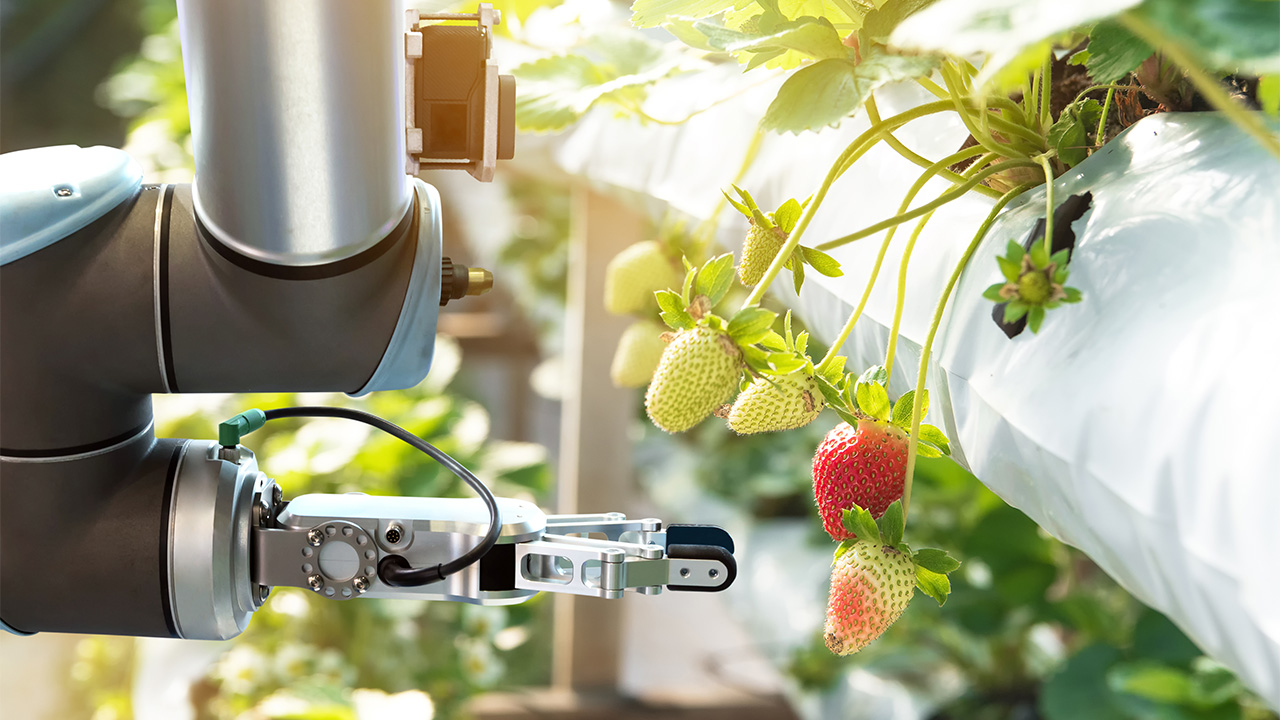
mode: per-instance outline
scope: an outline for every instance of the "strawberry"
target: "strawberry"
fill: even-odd
[[[826,646],[836,655],[848,655],[859,651],[880,636],[904,611],[918,587],[942,605],[951,589],[947,574],[959,568],[959,563],[939,549],[923,549],[917,552],[901,541],[904,524],[902,504],[896,501],[886,509],[879,523],[873,520],[869,511],[857,506],[843,513],[843,523],[860,539],[843,541],[838,547],[834,556],[824,634]]]
[[[914,392],[907,392],[891,407],[884,384],[888,379],[884,367],[874,366],[854,383],[845,382],[844,388],[836,389],[829,385],[822,389],[831,405],[844,421],[828,433],[815,452],[812,473],[815,499],[826,531],[836,540],[847,540],[854,537],[841,521],[842,512],[856,505],[867,509],[874,518],[882,515],[890,504],[902,497],[906,476],[908,441]],[[949,454],[949,445],[942,432],[932,425],[921,425],[917,454],[928,457]],[[927,413],[927,394],[921,413]]]
[[[740,435],[796,429],[812,422],[822,411],[823,403],[815,381],[811,375],[802,370],[780,377],[772,378],[765,376],[758,377],[739,395],[732,407],[727,418],[729,427]]]
[[[669,255],[665,246],[657,241],[643,241],[626,248],[611,260],[606,268],[604,287],[604,305],[611,314],[622,315],[644,312],[652,307],[654,292],[679,286],[683,276],[679,263]]]
[[[738,269],[740,281],[744,286],[753,286],[760,282],[768,268],[787,239],[788,233],[779,227],[771,225],[765,226],[752,219],[743,247],[741,260]]]
[[[727,333],[705,326],[698,326],[679,331],[663,352],[645,397],[646,411],[656,426],[671,433],[684,431],[698,424],[729,399],[738,385],[743,366],[742,353]]]
[[[615,386],[622,388],[637,388],[646,385],[651,379],[666,346],[663,337],[665,329],[652,321],[642,321],[631,324],[624,332],[619,341],[611,367],[611,378]]]
[[[749,220],[750,225],[743,247],[738,273],[741,283],[746,286],[754,286],[761,282],[768,269],[784,246],[801,217],[808,200],[802,203],[790,198],[775,211],[767,214],[761,211],[748,191],[732,185],[740,200],[733,199],[725,192],[725,198]],[[831,277],[842,276],[840,264],[828,255],[813,248],[795,246],[783,266],[792,271],[795,289],[798,294],[804,278],[804,265],[808,264],[821,274]]]
[[[827,647],[836,655],[847,655],[859,651],[882,634],[903,612],[914,594],[915,582],[915,567],[910,556],[893,547],[874,542],[858,541],[836,556],[832,570],[824,635]]]
[[[727,413],[728,426],[740,435],[781,431],[802,427],[810,423],[821,413],[824,403],[814,376],[814,366],[807,354],[808,332],[802,332],[793,337],[791,326],[791,313],[787,312],[784,322],[784,335],[770,333],[761,343],[772,351],[766,356],[769,368],[758,373],[756,378],[744,389]]]

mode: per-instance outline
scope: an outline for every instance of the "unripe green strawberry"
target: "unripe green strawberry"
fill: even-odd
[[[764,227],[753,219],[743,247],[741,260],[738,267],[739,277],[744,286],[753,286],[759,283],[768,268],[786,241],[788,233],[778,227]]]
[[[892,546],[870,541],[859,541],[842,545],[837,554],[832,570],[824,636],[827,647],[836,655],[848,655],[859,651],[881,635],[903,612],[913,596],[916,584],[915,564],[909,555]]]
[[[843,421],[828,433],[816,451],[813,464],[814,494],[825,530],[836,540],[846,540],[855,536],[842,524],[842,511],[857,505],[867,509],[873,517],[880,517],[892,502],[902,497],[905,482],[908,446],[908,434],[889,422],[864,417],[859,420],[856,429]]]
[[[758,377],[738,396],[729,413],[728,426],[740,435],[789,430],[805,426],[814,420],[822,411],[824,403],[816,382],[807,372],[800,370],[781,377]]]
[[[726,333],[703,326],[679,331],[664,351],[645,398],[646,409],[650,418],[659,428],[672,433],[685,431],[699,423],[729,399],[738,385],[743,365],[741,351]]]
[[[625,330],[619,341],[611,367],[611,378],[614,385],[623,388],[635,388],[642,387],[650,381],[666,346],[661,336],[666,332],[665,328],[651,321],[635,322]]]
[[[676,259],[669,255],[663,244],[657,241],[644,241],[628,247],[612,259],[606,269],[604,288],[604,305],[610,313],[621,315],[643,312],[657,307],[654,297],[655,291],[672,288],[679,289],[685,274]]]

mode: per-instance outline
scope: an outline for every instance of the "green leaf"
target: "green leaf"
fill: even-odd
[[[1277,30],[1277,7],[1274,2],[1262,0],[1150,0],[1135,12],[1178,42],[1189,45],[1193,55],[1210,70],[1225,72],[1243,72],[1255,75],[1280,72],[1280,34]]]
[[[1074,104],[1064,109],[1059,118],[1050,128],[1047,137],[1050,144],[1057,152],[1060,159],[1069,167],[1073,167],[1088,157],[1090,145],[1089,138],[1090,133],[1095,131],[1101,115],[1101,107],[1094,99],[1086,99],[1080,103]]]
[[[1056,265],[1060,268],[1064,268],[1068,266],[1070,258],[1070,250],[1064,249],[1053,253],[1050,257],[1050,262]]]
[[[798,296],[800,292],[805,278],[804,264],[801,262],[797,262],[793,264],[792,271],[794,290]]]
[[[801,355],[806,355],[808,342],[810,336],[807,331],[803,331],[795,338],[794,348],[796,352]]]
[[[1021,244],[1014,240],[1010,240],[1007,245],[1005,256],[1010,260],[1017,264],[1021,263],[1026,251]]]
[[[748,345],[739,347],[743,354],[743,358],[749,368],[757,372],[764,372],[770,368],[769,359],[769,354],[753,346]]]
[[[1066,295],[1063,301],[1069,303],[1076,303],[1082,301],[1082,296],[1081,291],[1073,287],[1064,287],[1064,291]]]
[[[776,331],[770,330],[765,336],[758,341],[762,346],[772,351],[784,351],[788,349],[784,340]]]
[[[1164,615],[1154,610],[1146,609],[1138,619],[1133,631],[1133,649],[1136,656],[1175,666],[1186,666],[1202,654],[1195,644],[1172,622]]]
[[[703,266],[698,275],[697,282],[697,294],[707,296],[710,301],[712,307],[719,303],[728,291],[733,281],[733,253],[725,253],[708,261]]]
[[[1005,305],[1004,322],[1007,324],[1013,323],[1024,317],[1029,309],[1029,306],[1024,303],[1017,301],[1011,301]]]
[[[695,267],[688,267],[682,289],[682,298],[686,308],[693,302],[693,289],[697,277],[698,271]],[[686,258],[685,263],[689,264]]]
[[[950,448],[949,441],[943,432],[935,426],[926,424],[922,424],[919,429],[918,440],[935,446],[941,450],[943,454],[950,455]]]
[[[752,215],[750,208],[744,204],[732,198],[727,191],[722,190],[722,194],[727,201],[737,210],[746,217],[751,217]]]
[[[888,420],[890,416],[890,402],[885,388],[877,383],[859,383],[856,389],[856,398],[859,409],[865,414],[871,417],[882,420]]]
[[[879,520],[878,525],[884,545],[896,546],[902,541],[905,519],[901,500],[895,500],[886,510]]]
[[[1027,313],[1027,326],[1033,334],[1037,334],[1042,324],[1045,316],[1045,309],[1040,306],[1031,306]]]
[[[930,570],[917,564],[915,568],[916,580],[916,586],[927,595],[935,600],[940,606],[944,605],[951,589],[949,578],[945,575]]]
[[[691,315],[686,311],[685,306],[680,296],[669,290],[662,290],[654,293],[661,310],[660,317],[670,327],[674,329],[687,329],[694,327],[694,321]]]
[[[654,27],[674,16],[689,18],[702,18],[712,16],[736,6],[736,0],[638,0],[631,6],[632,16],[631,21],[634,26],[640,28]]]
[[[826,403],[834,408],[840,408],[844,406],[844,400],[839,391],[824,377],[818,374],[815,378],[816,383]]]
[[[757,307],[749,307],[738,311],[730,321],[727,330],[731,338],[741,345],[749,345],[760,342],[767,337],[776,318],[776,313],[766,309]]]
[[[1257,88],[1257,97],[1263,111],[1273,118],[1280,117],[1280,73],[1264,75],[1259,80]]]
[[[791,352],[783,353],[771,353],[769,356],[770,367],[778,374],[787,374],[799,370],[805,366],[806,362]]]
[[[879,544],[882,542],[879,529],[869,511],[855,504],[851,509],[844,510],[842,514],[842,521],[845,529],[857,535],[857,539]]]
[[[1039,700],[1039,707],[1046,720],[1128,720],[1134,716],[1122,711],[1107,685],[1106,676],[1109,668],[1121,658],[1121,652],[1112,646],[1095,644],[1072,655],[1058,671],[1045,680]]]
[[[1087,58],[1085,64],[1094,83],[1103,84],[1115,83],[1136,69],[1142,62],[1153,54],[1153,48],[1126,29],[1121,23],[1114,21],[1104,21],[1097,24],[1090,33]]]
[[[871,365],[857,379],[857,383],[867,383],[885,385],[889,379],[888,370],[882,365]]]
[[[929,75],[938,65],[937,59],[927,56],[909,56],[890,54],[880,50],[868,49],[861,63],[846,59],[826,59],[798,70],[785,81],[760,123],[765,130],[798,133],[837,125],[861,107],[874,90],[884,84]]]
[[[899,428],[908,429],[912,422],[913,407],[915,396],[915,390],[909,390],[900,397],[893,407],[892,423]],[[924,392],[921,414],[922,419],[928,413],[928,393],[927,388]]]
[[[848,405],[842,400],[837,404],[829,401],[828,404],[844,422],[855,428],[857,427],[858,423],[857,417],[845,409]]]
[[[794,199],[789,199],[773,213],[773,219],[777,227],[788,233],[792,231],[802,214],[803,210],[799,203]]]
[[[1046,268],[1049,262],[1049,256],[1044,242],[1038,239],[1032,245],[1029,253],[1033,266],[1038,269],[1042,269]]]
[[[775,33],[761,37],[750,38],[726,45],[723,49],[728,52],[735,53],[746,51],[757,52],[777,49],[794,51],[817,60],[836,58],[848,58],[850,49],[844,45],[839,34],[827,19],[806,17],[798,19],[796,23]]]
[[[823,252],[813,248],[803,247],[799,248],[805,261],[822,275],[829,277],[839,277],[843,275],[840,263],[830,256]]]
[[[1125,663],[1114,666],[1107,674],[1107,682],[1112,691],[1135,695],[1152,701],[1177,705],[1186,704],[1190,701],[1191,687],[1190,678],[1186,672],[1172,667],[1150,662],[1141,661],[1132,663]]]
[[[843,555],[852,550],[856,543],[853,541],[846,540],[839,543],[834,553],[833,560],[833,564],[843,556]]]
[[[868,13],[863,20],[863,27],[860,33],[866,39],[874,42],[885,43],[894,29],[904,20],[911,15],[936,2],[938,0],[893,0]]]
[[[1198,658],[1193,664],[1189,697],[1190,702],[1197,707],[1208,708],[1230,703],[1245,693],[1245,689],[1233,672],[1210,658]]]
[[[916,444],[916,453],[918,457],[933,458],[937,458],[942,456],[942,451],[931,444],[921,441]]]
[[[945,575],[954,571],[960,567],[960,562],[951,557],[946,551],[934,548],[925,548],[914,552],[914,562],[918,565],[936,573]]]
[[[989,286],[983,293],[982,297],[995,302],[1003,302],[1006,300],[1000,294],[1006,283],[1000,282]]]
[[[1009,84],[1009,78],[1025,79],[1027,70],[1038,68],[1043,56],[1051,50],[1051,40],[1072,30],[1121,13],[1140,4],[1143,0],[1077,0],[1067,3],[1056,0],[942,0],[904,20],[891,35],[890,44],[894,47],[944,53],[962,58],[985,53],[989,58],[975,82],[975,90],[991,84],[1001,86]]]
[[[1016,261],[1005,257],[997,257],[996,259],[1002,274],[1008,282],[1016,282],[1019,278],[1021,270],[1021,259]]]
[[[847,358],[844,356],[834,356],[820,371],[820,376],[833,385],[839,382],[844,374],[844,369]]]

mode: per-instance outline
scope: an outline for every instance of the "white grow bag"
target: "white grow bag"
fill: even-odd
[[[930,369],[931,421],[946,428],[958,458],[993,490],[1059,539],[1083,550],[1139,599],[1165,613],[1209,654],[1233,669],[1273,707],[1280,707],[1280,574],[1272,569],[1280,543],[1280,487],[1271,453],[1280,447],[1280,387],[1272,381],[1280,340],[1280,164],[1213,113],[1148,117],[1058,182],[1055,198],[1092,190],[1094,208],[1074,225],[1078,239],[1069,284],[1083,291],[1084,302],[1050,312],[1039,334],[1007,339],[991,320],[992,304],[980,292],[1000,278],[993,258],[1011,238],[1021,241],[1044,210],[1043,188],[1015,200],[995,224],[962,278],[937,340]],[[597,183],[644,194],[700,219],[709,216],[722,188],[733,180],[760,115],[778,86],[774,80],[675,127],[643,126],[595,112],[553,144],[557,165]],[[891,391],[895,396],[914,385],[920,348],[942,285],[992,202],[974,193],[939,210],[919,240],[910,269],[905,312]],[[891,216],[920,170],[880,145],[836,183],[802,242],[811,246]],[[763,207],[812,194],[837,153],[868,124],[861,118],[816,135],[769,136],[743,182]],[[882,235],[835,250],[846,276],[830,280],[811,272],[801,301],[788,297],[819,337],[831,340],[862,293]],[[911,224],[901,227],[863,317],[845,347],[852,368],[882,361],[895,298],[898,261]],[[689,96],[705,104],[757,79],[720,66],[689,80],[676,98],[651,100],[650,114],[677,117],[688,111]],[[915,122],[897,136],[929,158],[955,151],[967,133],[949,113]],[[915,88],[900,85],[876,93],[884,117],[924,101]],[[729,248],[740,245],[746,222],[731,211],[723,215],[718,238]],[[930,200],[949,185],[935,180],[915,202]],[[789,295],[787,277],[773,286]]]

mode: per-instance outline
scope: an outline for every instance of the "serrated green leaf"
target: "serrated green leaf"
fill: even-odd
[[[938,602],[939,606],[944,605],[950,592],[950,582],[946,575],[934,572],[917,564],[915,568],[917,588]]]
[[[698,271],[695,267],[688,267],[683,285],[681,297],[686,308],[692,303],[694,297],[693,292],[694,285],[697,277]],[[686,258],[686,265],[689,263]]]
[[[1021,268],[1021,262],[1004,257],[997,257],[996,259],[1001,272],[1008,282],[1016,282],[1020,276]]]
[[[784,351],[788,349],[784,339],[776,331],[770,330],[765,336],[758,341],[760,345],[771,351]]]
[[[711,16],[735,7],[736,0],[637,0],[631,7],[632,14],[631,21],[634,26],[640,28],[655,27],[671,17],[702,18]]]
[[[669,327],[676,330],[690,329],[695,326],[695,322],[691,315],[683,309],[672,311],[665,311],[660,313],[660,317],[665,324]]]
[[[807,331],[803,331],[795,337],[794,348],[797,354],[804,355],[807,353],[807,347],[809,338],[809,334]]]
[[[863,413],[871,417],[882,420],[889,420],[891,406],[887,392],[883,386],[877,383],[862,383],[857,386],[856,395],[859,408]]]
[[[830,256],[823,252],[813,248],[804,247],[800,247],[805,262],[807,263],[821,274],[828,277],[839,277],[843,275],[840,263]]]
[[[1069,275],[1069,269],[1066,265],[1055,268],[1053,273],[1052,282],[1058,284],[1064,284]]]
[[[1059,118],[1050,128],[1047,137],[1050,144],[1056,151],[1060,159],[1071,168],[1088,157],[1090,144],[1089,139],[1090,133],[1095,131],[1101,115],[1101,105],[1092,99],[1086,99],[1081,102],[1073,104],[1064,109]]]
[[[1062,302],[1071,303],[1076,303],[1082,301],[1082,296],[1081,291],[1073,287],[1064,287],[1064,291],[1066,296]]]
[[[885,385],[889,379],[889,375],[887,369],[882,365],[871,365],[857,379],[857,383],[864,383]]]
[[[1006,247],[1005,257],[1014,262],[1020,264],[1026,251],[1021,244],[1014,240],[1010,240]]]
[[[844,369],[847,358],[844,356],[834,356],[820,372],[820,375],[831,384],[834,385],[840,381],[844,375]]]
[[[1063,268],[1067,267],[1070,259],[1070,250],[1064,249],[1054,253],[1050,257],[1050,262],[1056,264],[1058,267]]]
[[[1039,306],[1031,306],[1027,313],[1027,326],[1033,334],[1037,334],[1042,324],[1045,316],[1045,311],[1043,307]]]
[[[854,547],[855,543],[847,540],[839,543],[834,553],[833,560],[833,564]]]
[[[719,303],[728,291],[733,281],[733,254],[725,253],[706,262],[699,272],[696,285],[698,294],[707,296],[710,301],[712,307]]]
[[[790,233],[794,228],[802,214],[803,210],[799,203],[794,199],[787,199],[773,214],[774,224],[785,232]]]
[[[682,303],[682,298],[673,291],[669,290],[660,290],[655,292],[655,298],[661,310],[665,312],[680,312],[684,311],[686,306]]]
[[[983,293],[982,297],[989,300],[997,302],[1004,302],[1005,299],[1000,294],[1006,283],[995,283],[987,288]]]
[[[863,20],[863,27],[860,33],[862,37],[873,42],[886,43],[893,30],[904,20],[911,15],[933,4],[936,0],[893,0],[893,2],[884,3],[878,8],[867,13]]]
[[[769,358],[770,366],[773,371],[780,375],[787,374],[799,370],[805,366],[806,362],[790,351],[785,353],[770,353]]]
[[[740,346],[744,361],[751,370],[758,372],[762,372],[769,369],[769,353],[761,350],[753,346]]]
[[[951,557],[946,551],[935,548],[925,548],[915,551],[913,559],[917,566],[922,567],[935,573],[945,575],[954,571],[960,567],[960,562]]]
[[[858,420],[856,416],[845,409],[848,406],[841,396],[839,403],[828,402],[829,407],[831,407],[844,422],[855,428],[858,426]]]
[[[856,539],[881,544],[882,540],[879,529],[869,511],[855,504],[853,507],[842,512],[842,521],[845,529],[857,535]]]
[[[1114,83],[1125,77],[1134,70],[1147,58],[1153,54],[1152,47],[1126,29],[1121,23],[1114,21],[1104,21],[1097,24],[1090,32],[1090,37],[1085,65],[1094,82],[1100,84]]]
[[[758,52],[777,49],[794,51],[817,60],[849,57],[849,48],[844,45],[839,34],[826,18],[803,17],[798,19],[795,23],[779,31],[766,36],[750,38],[725,45],[724,50],[731,53],[737,53],[745,51]]]
[[[918,439],[922,442],[926,442],[938,447],[945,455],[950,455],[950,448],[949,441],[943,432],[935,426],[927,424],[922,424],[919,429]]]
[[[752,344],[766,339],[777,316],[773,311],[758,307],[748,307],[737,312],[730,321],[728,327],[728,333],[736,340],[743,336],[759,334],[759,338],[744,344]]]
[[[897,546],[902,540],[905,521],[903,508],[901,500],[895,500],[887,509],[878,521],[878,525],[884,545]]]
[[[1134,12],[1161,30],[1173,40],[1190,46],[1197,61],[1204,63],[1208,70],[1226,72],[1242,72],[1257,75],[1280,72],[1280,34],[1277,30],[1277,7],[1274,1],[1258,0],[1153,0],[1144,4]]]
[[[737,210],[746,217],[751,218],[751,211],[746,205],[732,198],[727,191],[722,190],[722,194],[727,201]]]
[[[798,70],[785,81],[761,122],[763,129],[798,134],[805,131],[816,131],[828,126],[835,126],[862,106],[875,88],[890,82],[926,76],[937,67],[938,60],[930,56],[905,56],[868,48],[861,63],[846,59],[826,59]]]
[[[915,390],[909,390],[900,397],[893,407],[892,423],[899,428],[908,429],[912,423],[912,418]],[[922,405],[921,417],[926,416],[929,408],[928,393],[926,388]]]
[[[1088,62],[1090,54],[1086,48],[1073,54],[1068,59],[1068,65],[1077,66],[1083,66]]]
[[[1033,266],[1038,269],[1043,269],[1048,266],[1049,258],[1048,252],[1043,241],[1038,240],[1033,242],[1029,254]]]

